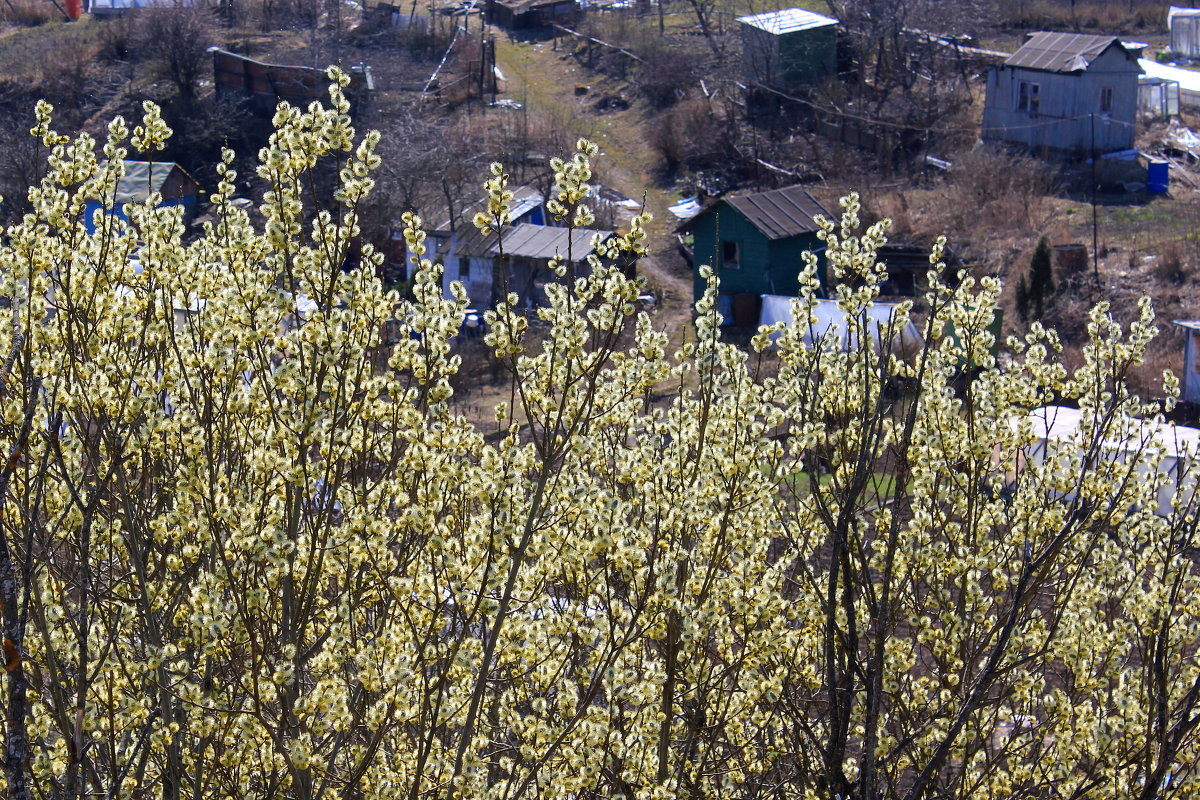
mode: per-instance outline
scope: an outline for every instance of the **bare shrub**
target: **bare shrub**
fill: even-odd
[[[658,157],[658,167],[663,173],[670,174],[682,170],[698,170],[726,163],[737,154],[729,137],[729,128],[708,98],[696,97],[685,100],[659,115],[657,124],[652,124],[649,144]]]
[[[21,27],[32,27],[63,18],[62,12],[52,3],[47,0],[10,0],[0,6],[0,22]]]
[[[638,54],[644,61],[639,70],[638,84],[647,100],[656,108],[666,108],[685,97],[689,90],[697,86],[701,78],[705,54],[693,44],[678,44],[666,45],[660,40],[656,46],[647,47]]]
[[[1182,283],[1187,280],[1191,272],[1189,261],[1180,242],[1176,240],[1168,243],[1162,250],[1152,268],[1153,275],[1161,282]]]
[[[1112,31],[1131,28],[1161,28],[1165,21],[1169,3],[1158,0],[1085,0],[1081,2],[1064,3],[1053,0],[1009,0],[1000,5],[1001,20],[1011,27],[1030,30],[1071,29],[1083,29]]]
[[[146,52],[159,62],[165,76],[169,78],[183,98],[190,99],[195,97],[199,80],[211,67],[211,61],[206,49],[215,39],[215,19],[209,9],[179,6],[146,9],[141,12],[141,38]]]
[[[954,167],[947,179],[948,190],[940,193],[940,206],[935,209],[929,224],[954,236],[970,233],[972,239],[986,238],[988,232],[996,232],[1006,235],[1038,232],[1044,227],[1048,210],[1047,196],[1057,190],[1057,175],[1044,163],[1028,157],[985,148],[978,148],[953,158]]]
[[[125,14],[105,21],[100,27],[99,39],[100,43],[99,56],[107,61],[120,62],[129,61],[137,55],[139,34],[137,28],[137,19],[135,15]]]

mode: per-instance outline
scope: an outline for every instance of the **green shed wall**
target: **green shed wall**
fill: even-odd
[[[824,247],[815,233],[771,241],[749,223],[742,215],[722,205],[697,217],[693,224],[694,298],[698,300],[706,287],[698,272],[701,265],[712,265],[721,281],[720,294],[754,293],[795,296],[799,289],[797,277],[803,265],[802,253],[811,250],[819,254],[818,274],[824,284]],[[722,263],[722,241],[734,241],[738,243],[740,267],[732,270]]]
[[[744,78],[750,83],[759,83],[786,91],[796,90],[819,83],[835,73],[837,64],[836,28],[832,25],[780,34],[773,34],[759,28],[742,23],[743,61]]]
[[[785,34],[778,37],[779,57],[782,84],[786,87],[796,87],[817,83],[832,75],[836,69],[836,28],[831,25],[822,27]]]

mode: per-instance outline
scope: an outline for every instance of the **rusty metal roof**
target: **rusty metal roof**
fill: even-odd
[[[1005,61],[1005,66],[1062,73],[1066,73],[1084,70],[1105,51],[1113,45],[1125,49],[1117,36],[1093,35],[1052,32],[1037,32],[1031,34],[1027,42]]]
[[[815,232],[819,229],[813,217],[820,215],[828,218],[833,216],[800,185],[780,189],[725,198],[724,202],[739,212],[758,230],[769,239],[774,240]]]

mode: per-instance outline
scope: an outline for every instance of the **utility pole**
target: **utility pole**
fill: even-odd
[[[1098,259],[1098,225],[1096,192],[1097,194],[1097,157],[1095,137],[1095,112],[1089,114],[1091,133],[1091,197],[1093,237],[1093,258],[1094,276],[1098,284],[1099,280]]]

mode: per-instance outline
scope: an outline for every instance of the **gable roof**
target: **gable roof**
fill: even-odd
[[[572,229],[527,223],[516,223],[504,231],[503,249],[506,256],[544,260],[548,260],[559,253],[565,258],[569,251],[576,262],[594,252],[591,243],[593,235],[599,234],[602,241],[612,236],[612,231],[578,228]],[[457,255],[483,257],[499,255],[500,249],[499,243],[494,233],[485,236],[472,226],[459,239],[454,251]]]
[[[738,22],[748,26],[760,29],[774,35],[780,35],[798,31],[829,26],[837,24],[839,20],[799,8],[786,8],[781,10],[762,13],[738,18]]]
[[[574,260],[578,260],[592,253],[592,237],[598,233],[602,241],[613,235],[611,231],[577,228],[552,227],[527,223],[518,223],[508,230],[504,240],[504,250],[506,254],[517,257],[536,259],[549,259],[558,254],[564,257],[570,252]],[[494,245],[491,249],[492,254],[498,254],[499,247]]]
[[[510,215],[513,222],[518,222],[543,204],[544,198],[540,191],[530,186],[522,185],[512,189],[513,197],[510,209]],[[467,207],[461,214],[465,226],[473,227],[471,220],[475,212],[487,209],[487,199],[483,198]],[[450,233],[450,221],[447,217],[426,230],[436,233]]]
[[[117,205],[134,202],[144,202],[152,192],[159,192],[172,172],[177,168],[195,184],[195,180],[175,162],[151,162],[124,160],[124,175],[118,183],[114,200]],[[108,162],[105,160],[100,163],[100,169],[106,168]]]
[[[1014,53],[1004,62],[1005,66],[1061,73],[1067,73],[1086,70],[1090,64],[1109,48],[1115,45],[1134,58],[1116,36],[1049,32],[1036,32]]]
[[[726,197],[721,201],[735,210],[768,239],[775,240],[816,232],[819,228],[814,219],[817,215],[832,217],[827,210],[800,185],[770,191]]]

